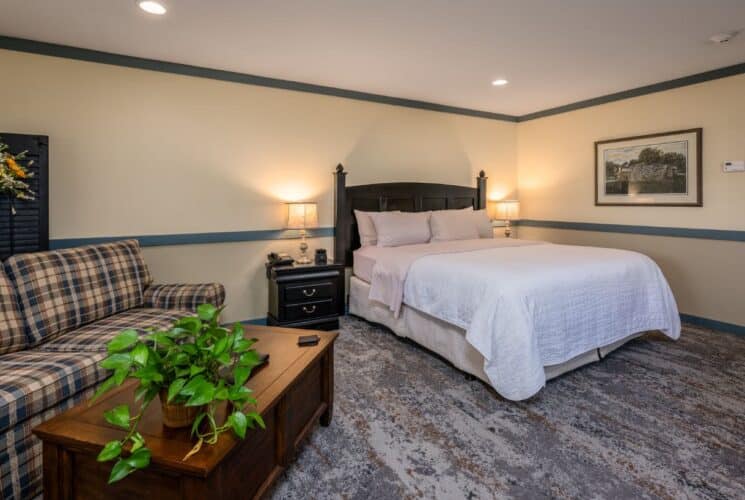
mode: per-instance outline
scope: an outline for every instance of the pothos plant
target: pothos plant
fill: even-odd
[[[109,477],[109,483],[117,482],[136,470],[146,468],[150,462],[151,453],[137,427],[146,409],[156,396],[160,395],[161,402],[199,408],[191,426],[191,434],[197,441],[184,460],[199,451],[204,443],[215,444],[222,433],[232,430],[242,440],[248,428],[253,429],[255,424],[265,428],[262,418],[256,411],[244,411],[247,406],[256,407],[256,401],[251,390],[244,386],[253,368],[260,364],[260,357],[252,347],[255,340],[245,339],[243,327],[238,323],[228,329],[219,325],[219,316],[222,309],[205,303],[197,308],[197,315],[180,318],[169,330],[150,330],[142,337],[133,329],[123,330],[107,344],[108,355],[101,363],[102,368],[113,370],[112,376],[105,380],[94,396],[93,400],[128,379],[135,379],[139,382],[134,391],[134,401],[139,405],[134,415],[128,404],[120,405],[103,413],[106,421],[128,431],[122,439],[108,442],[98,456],[100,462],[116,460]],[[229,404],[229,415],[223,424],[216,421],[216,408],[222,404]]]

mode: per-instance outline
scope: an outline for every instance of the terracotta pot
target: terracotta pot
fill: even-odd
[[[204,406],[186,406],[182,403],[175,404],[167,402],[167,390],[161,390],[159,396],[161,403],[163,424],[168,427],[173,428],[178,428],[191,427],[196,417],[204,408]]]

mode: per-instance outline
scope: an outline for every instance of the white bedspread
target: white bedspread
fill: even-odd
[[[485,358],[484,369],[494,388],[504,397],[514,400],[527,399],[545,386],[544,366],[561,363],[589,350],[605,346],[639,332],[658,329],[675,340],[680,336],[680,321],[674,297],[659,267],[649,258],[639,253],[613,249],[547,244],[522,240],[495,239],[458,241],[399,247],[379,255],[373,270],[370,298],[385,303],[394,313],[399,310],[402,302],[421,311],[465,329],[467,339]]]

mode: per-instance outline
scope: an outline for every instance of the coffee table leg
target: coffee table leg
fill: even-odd
[[[322,389],[323,401],[326,403],[327,407],[326,411],[320,416],[320,424],[323,426],[329,426],[331,422],[333,413],[334,383],[333,343],[328,350],[322,361]]]

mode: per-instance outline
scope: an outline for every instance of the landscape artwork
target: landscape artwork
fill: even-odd
[[[701,129],[610,140],[596,142],[596,205],[649,205],[672,206],[701,206],[701,160]]]

